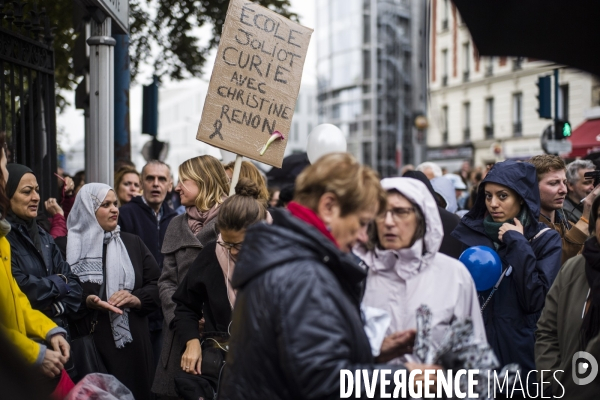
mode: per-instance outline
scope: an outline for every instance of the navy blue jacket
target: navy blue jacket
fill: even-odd
[[[534,350],[536,324],[544,305],[546,296],[561,266],[562,245],[560,236],[555,230],[548,230],[535,237],[546,225],[538,221],[540,212],[540,201],[536,171],[532,164],[508,161],[495,164],[480,185],[475,205],[463,218],[452,234],[466,246],[483,245],[494,248],[493,242],[485,234],[483,220],[487,212],[484,192],[486,182],[492,182],[511,188],[522,198],[529,212],[530,224],[526,227],[523,235],[515,231],[507,231],[503,237],[503,242],[497,251],[503,263],[503,270],[512,265],[512,272],[506,276],[484,311],[483,315],[488,341],[498,357],[501,364],[519,363],[525,372],[535,369]],[[482,304],[487,298],[490,291],[479,293]]]
[[[162,271],[163,254],[161,252],[162,245],[167,228],[170,222],[177,214],[173,209],[168,206],[166,200],[161,206],[163,214],[158,224],[153,211],[143,200],[141,196],[133,197],[130,202],[122,206],[119,213],[119,225],[122,231],[133,234],[138,235],[153,255]]]
[[[12,273],[20,288],[27,297],[33,308],[42,312],[51,318],[72,314],[78,311],[82,295],[82,287],[78,276],[72,272],[70,266],[65,260],[50,234],[39,227],[39,233],[42,249],[41,253],[37,250],[24,225],[11,220],[11,229],[6,238],[10,242],[11,250],[11,261]],[[67,284],[58,274],[63,275],[68,280]]]

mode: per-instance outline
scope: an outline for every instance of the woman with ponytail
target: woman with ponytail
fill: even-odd
[[[600,360],[600,220],[600,196],[593,203],[590,217],[589,228],[591,236],[585,243],[581,254],[568,260],[562,267],[546,298],[545,306],[537,325],[535,352],[536,366],[537,371],[552,370],[546,373],[544,392],[546,396],[564,397],[570,399],[587,399],[596,398],[600,392],[600,378],[594,378],[587,384],[584,379],[598,373],[598,363],[594,371],[594,364],[576,353],[586,352],[592,355],[596,360]],[[590,367],[592,373],[586,373],[585,362]],[[576,376],[580,382],[574,381]],[[539,375],[538,381],[543,382]]]

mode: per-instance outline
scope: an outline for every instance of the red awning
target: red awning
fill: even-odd
[[[572,132],[572,136],[567,139],[572,143],[572,152],[567,156],[565,158],[585,157],[587,154],[600,151],[600,119],[586,120]]]

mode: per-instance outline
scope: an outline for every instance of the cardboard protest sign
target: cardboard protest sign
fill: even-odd
[[[220,43],[196,139],[215,146],[276,167],[281,167],[285,148],[300,87],[302,71],[311,35],[314,30],[302,26],[268,9],[245,0],[231,0],[221,36]],[[260,151],[276,130],[283,134],[285,140],[275,140],[261,156]]]

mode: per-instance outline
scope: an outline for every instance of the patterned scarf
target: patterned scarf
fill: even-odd
[[[219,208],[220,204],[216,203],[210,210],[202,212],[196,206],[192,206],[186,207],[186,213],[188,217],[188,225],[195,236],[207,223],[218,215]]]
[[[103,268],[102,261],[104,244],[106,244],[106,299],[110,298],[114,293],[120,290],[132,291],[135,283],[135,273],[130,259],[124,244],[120,237],[120,226],[111,232],[105,232],[97,221],[95,214],[111,189],[108,185],[97,183],[85,184],[78,193],[73,207],[69,215],[67,223],[69,232],[67,246],[67,261],[71,266],[72,272],[79,276],[81,282],[88,282],[100,285],[103,283]],[[121,348],[133,340],[130,332],[128,315],[129,309],[125,308],[122,315],[109,312],[112,331],[116,347]],[[98,295],[102,298],[102,292]]]

